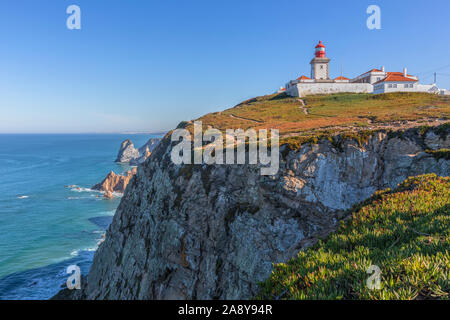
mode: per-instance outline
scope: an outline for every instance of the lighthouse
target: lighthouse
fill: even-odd
[[[330,80],[329,73],[329,65],[330,59],[326,57],[325,45],[320,41],[315,48],[315,57],[310,61],[311,67],[311,78],[315,80],[323,81]]]
[[[315,48],[316,49],[315,53],[315,57],[320,58],[325,58],[325,47],[320,40],[319,43]]]

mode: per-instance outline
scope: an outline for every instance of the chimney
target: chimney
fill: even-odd
[[[407,77],[407,68],[404,68],[403,71],[403,76],[406,77]]]
[[[381,68],[382,73],[383,72],[385,72],[385,67],[383,65]]]

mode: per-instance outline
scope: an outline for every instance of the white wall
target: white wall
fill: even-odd
[[[374,93],[376,94],[380,93],[397,92],[419,92],[438,93],[439,88],[438,90],[434,85],[425,85],[419,84],[415,82],[400,82],[396,83],[392,83],[390,84],[395,84],[398,86],[389,88],[389,83],[383,83],[375,85],[374,86]],[[408,83],[408,89],[403,86]],[[409,86],[410,84],[414,84],[412,88]]]
[[[357,93],[373,93],[373,86],[368,83],[298,83],[287,90],[287,94],[294,96],[302,97],[306,95],[321,94],[342,93],[346,92]]]
[[[374,93],[381,93],[386,92],[384,93],[395,92],[415,92],[419,91],[417,87],[417,84],[413,82],[399,82],[397,83],[391,83],[393,85],[390,89],[389,84],[389,83],[384,83],[384,89],[379,92],[378,90],[374,90]],[[404,86],[406,83],[408,86],[406,89]],[[413,86],[411,89],[410,84],[413,84]],[[396,86],[396,87],[393,86],[397,85]]]

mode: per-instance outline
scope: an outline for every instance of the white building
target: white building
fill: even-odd
[[[402,73],[398,72],[387,72],[384,78],[373,83],[374,88],[373,93],[378,94],[378,93],[399,92],[415,92],[419,91],[418,82],[417,77],[414,77],[407,74],[406,67]]]
[[[440,89],[434,84],[428,85],[419,84],[419,79],[415,76],[407,74],[407,70],[405,67],[403,72],[386,72],[384,66],[379,69],[373,69],[352,79],[341,76],[334,79],[330,79],[330,59],[326,57],[325,47],[320,40],[319,43],[315,48],[315,56],[311,61],[311,78],[303,75],[298,78],[287,83],[283,91],[292,96],[296,96],[300,97],[312,94],[325,94],[342,92],[361,93],[372,93],[376,94],[380,93],[397,92],[425,92],[439,94],[450,94],[448,90]]]
[[[353,79],[352,78],[352,82],[359,83],[368,83],[372,84],[376,82],[381,80],[386,77],[386,73],[384,67],[380,68],[382,69],[374,69],[367,71],[369,72],[364,73],[357,77]]]
[[[288,82],[285,87],[288,95],[301,97],[312,94],[324,94],[344,92],[367,93],[371,93],[373,90],[373,86],[368,83],[352,83],[350,79],[342,76],[335,79],[330,79],[330,66],[329,68],[330,59],[326,57],[325,47],[320,40],[319,43],[315,48],[315,56],[311,61],[311,78],[303,75],[296,79]]]

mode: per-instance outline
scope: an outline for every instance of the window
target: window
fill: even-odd
[[[397,88],[397,84],[393,84],[393,88]]]
[[[392,88],[392,84],[389,84],[388,87],[391,88]]]
[[[320,69],[323,69],[323,65],[320,65]]]
[[[377,81],[380,81],[381,79],[381,77],[377,77]]]
[[[412,83],[408,85],[410,86],[408,87],[413,88],[413,83]]]
[[[410,86],[408,84],[404,84],[404,88],[408,88]]]

